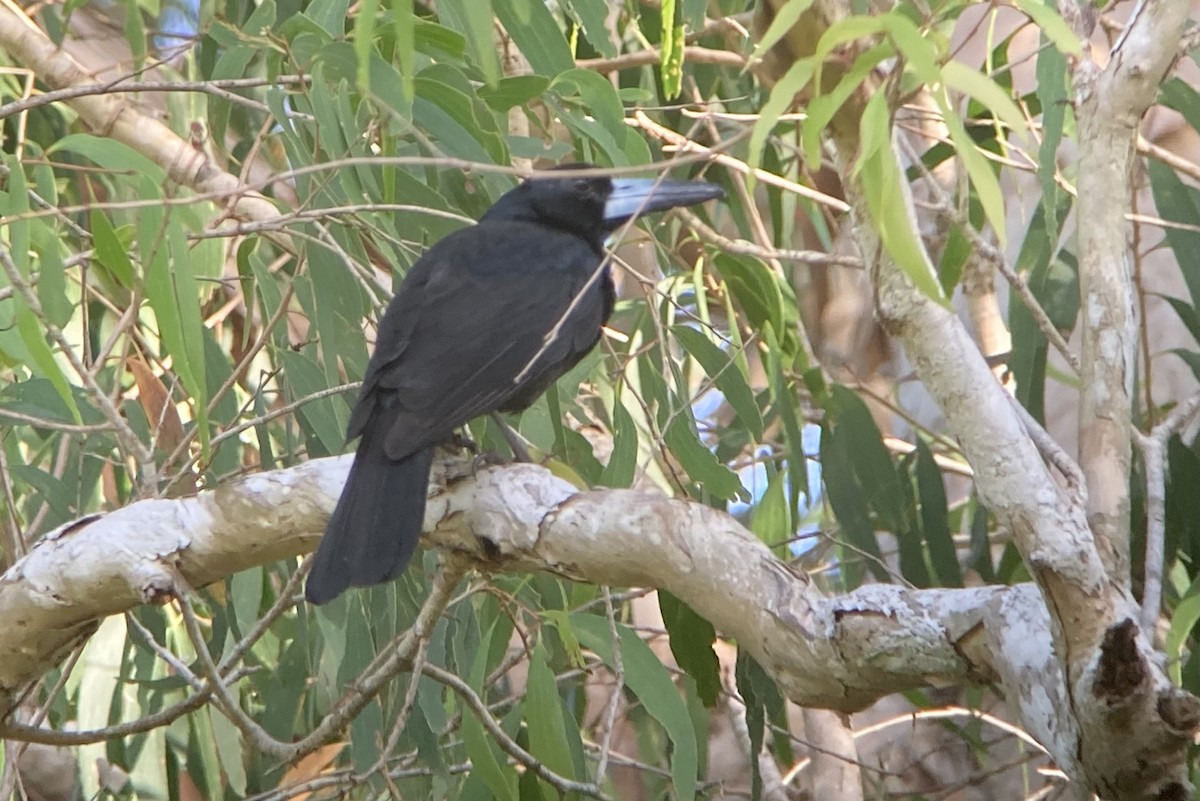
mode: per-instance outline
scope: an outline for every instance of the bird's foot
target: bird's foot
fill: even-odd
[[[465,435],[455,432],[447,442],[448,446],[464,449],[474,454],[478,455],[480,451],[476,442]]]
[[[494,451],[477,453],[472,460],[472,471],[474,475],[480,471],[490,467],[503,466],[513,463],[514,460]]]

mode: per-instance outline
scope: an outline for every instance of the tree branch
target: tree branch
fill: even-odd
[[[1052,644],[1049,617],[1038,593],[1030,586],[915,591],[888,585],[867,586],[845,596],[825,597],[802,572],[778,560],[762,542],[727,515],[707,506],[648,493],[616,490],[582,492],[538,466],[522,464],[484,470],[473,477],[470,461],[457,458],[437,462],[426,518],[426,541],[491,571],[541,571],[618,586],[655,586],[671,591],[745,646],[797,704],[848,711],[863,708],[882,696],[935,682],[968,685],[998,681],[1017,705],[1021,720],[1072,775],[1078,775],[1076,730]],[[257,474],[187,499],[141,501],[104,516],[89,517],[51,533],[0,578],[0,614],[9,632],[0,642],[0,713],[9,714],[24,687],[95,629],[100,618],[175,592],[177,574],[196,587],[252,566],[301,554],[313,547],[342,487],[350,457],[314,460],[293,468]],[[390,648],[363,683],[403,670],[417,649],[417,637]],[[447,576],[410,635],[447,603],[455,580]],[[339,728],[336,714],[303,742],[329,736]]]
[[[1176,56],[1172,44],[1180,39],[1190,6],[1181,0],[1151,0],[1139,4],[1104,70],[1086,55],[1074,75],[1079,148],[1078,193],[1078,229],[1082,343],[1079,433],[1080,460],[1089,489],[1087,516],[1112,579],[1128,587],[1132,405],[1137,330],[1125,216],[1129,204],[1131,164],[1141,118],[1155,98],[1159,85]]]
[[[158,120],[142,113],[117,95],[88,93],[66,100],[84,123],[99,134],[109,136],[144,154],[165,170],[171,181],[204,193],[210,192],[234,198],[231,206],[234,216],[250,220],[272,219],[279,214],[273,203],[258,194],[242,193],[239,179],[214,165],[201,149],[196,148]],[[0,47],[15,60],[33,71],[39,79],[56,90],[95,86],[87,70],[53,42],[12,0],[0,0]]]

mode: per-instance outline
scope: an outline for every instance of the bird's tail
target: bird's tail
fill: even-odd
[[[433,449],[426,448],[398,461],[390,460],[384,452],[385,432],[372,432],[369,426],[361,440],[345,486],[321,541],[306,586],[306,597],[310,603],[322,604],[335,598],[351,586],[367,586],[385,582],[400,576],[412,557],[422,528]]]

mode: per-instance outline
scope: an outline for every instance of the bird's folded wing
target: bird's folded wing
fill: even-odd
[[[556,254],[553,271],[518,268],[502,272],[465,269],[461,264],[433,263],[419,293],[406,293],[395,313],[409,317],[408,335],[402,343],[389,343],[393,359],[373,361],[370,377],[377,393],[392,393],[397,415],[389,433],[386,450],[389,458],[398,459],[449,437],[453,430],[481,414],[497,409],[529,382],[542,376],[546,370],[573,359],[583,332],[591,345],[602,321],[597,281],[587,282],[596,261],[594,253],[566,250]],[[502,246],[494,258],[533,259],[536,263],[550,264],[544,255],[525,251],[505,254]],[[586,292],[567,316],[575,295],[581,291]]]

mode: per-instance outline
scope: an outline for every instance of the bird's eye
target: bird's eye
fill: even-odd
[[[574,188],[581,193],[586,193],[590,191],[591,187],[591,182],[585,178],[577,178],[574,182]]]

